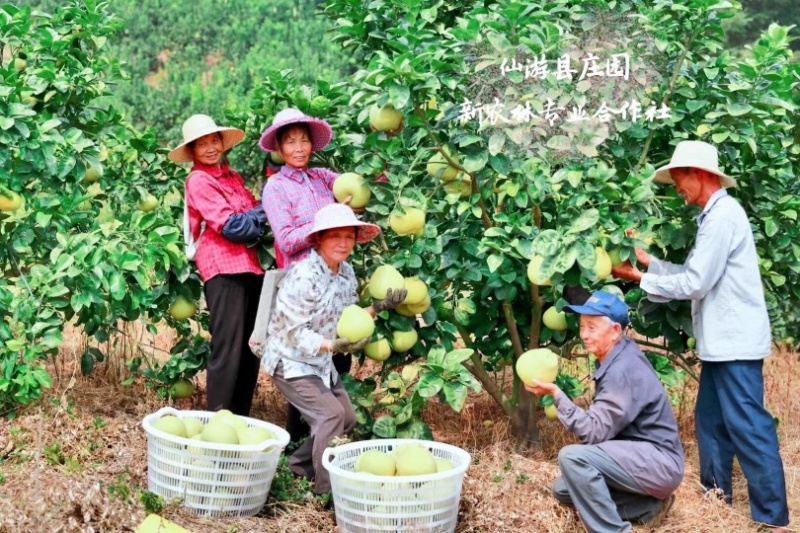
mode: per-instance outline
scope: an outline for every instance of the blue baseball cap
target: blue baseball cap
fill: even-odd
[[[605,316],[618,323],[623,327],[627,326],[629,322],[628,309],[627,305],[618,297],[610,293],[603,291],[595,291],[583,305],[565,305],[564,309],[572,312],[578,314],[598,316]]]

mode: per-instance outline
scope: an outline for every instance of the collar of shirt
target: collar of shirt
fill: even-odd
[[[204,172],[217,179],[224,177],[228,175],[230,170],[228,165],[224,163],[221,163],[217,165],[207,165],[200,163],[195,163],[192,168],[192,171],[200,171]]]
[[[707,215],[716,203],[722,198],[728,196],[727,189],[722,188],[715,192],[709,199],[705,207],[702,211],[698,217],[697,222],[698,226],[700,226]]]
[[[602,363],[599,363],[595,371],[593,378],[596,381],[602,378],[611,364],[613,364],[628,342],[632,342],[630,338],[626,336],[622,336],[618,342],[612,348]]]
[[[291,167],[285,164],[280,171],[283,175],[301,184],[304,180],[304,176],[307,174],[308,166],[302,169],[298,169]]]

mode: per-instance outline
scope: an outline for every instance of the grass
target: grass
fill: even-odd
[[[132,531],[152,510],[194,532],[245,531],[285,532],[336,531],[334,515],[309,494],[309,487],[279,471],[275,481],[279,498],[270,500],[260,516],[240,519],[206,518],[195,516],[171,502],[165,502],[147,491],[147,442],[141,423],[144,416],[160,408],[164,403],[138,379],[129,387],[120,387],[117,367],[106,374],[101,366],[90,377],[80,377],[78,350],[71,351],[68,342],[62,352],[52,389],[45,400],[25,409],[16,420],[0,419],[0,533],[35,532]],[[571,533],[584,530],[573,510],[557,505],[548,489],[559,473],[555,461],[559,448],[573,440],[556,421],[541,420],[542,449],[528,453],[517,453],[506,419],[487,395],[470,397],[461,415],[435,403],[424,413],[436,439],[460,446],[470,452],[474,458],[464,483],[457,532],[524,532]],[[702,498],[699,488],[698,464],[692,410],[695,388],[691,383],[672,392],[687,457],[686,475],[671,514],[656,530],[637,525],[635,531],[674,532],[758,532],[758,527],[751,522],[745,480],[736,468],[733,506]],[[766,405],[780,421],[778,428],[786,474],[790,510],[800,509],[800,409],[795,384],[800,373],[796,365],[797,354],[779,350],[765,362]],[[285,401],[262,374],[252,415],[277,424],[284,423]],[[192,398],[178,401],[177,408],[203,409],[204,378],[196,378],[197,391]],[[154,337],[148,344],[159,344]]]

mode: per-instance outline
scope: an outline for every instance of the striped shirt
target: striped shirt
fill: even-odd
[[[284,165],[280,172],[271,177],[265,185],[262,194],[262,203],[275,239],[276,258],[279,268],[287,268],[308,256],[311,248],[307,238],[313,225],[316,212],[335,201],[332,190],[333,183],[338,174],[328,169],[320,168],[309,168],[300,170]]]
[[[258,202],[253,195],[246,187],[241,176],[226,165],[214,166],[195,164],[186,181],[185,187],[190,226],[196,239],[200,234],[200,224],[204,221],[206,225],[195,259],[196,266],[204,282],[219,274],[236,274],[245,273],[264,274],[259,262],[256,248],[249,248],[243,243],[236,243],[229,240],[222,235],[223,228],[232,215],[246,212],[257,206]]]
[[[736,360],[758,360],[767,357],[771,351],[771,331],[759,269],[757,253],[749,221],[743,208],[724,188],[713,194],[698,218],[698,231],[695,243],[684,264],[675,264],[652,258],[639,286],[648,293],[648,300],[663,302],[673,299],[691,300],[693,332],[697,340],[698,357],[703,361],[716,362]]]
[[[334,274],[316,250],[311,249],[305,259],[291,267],[280,285],[275,305],[268,328],[268,334],[262,366],[269,375],[273,375],[279,362],[283,365],[283,374],[285,379],[307,376],[318,376],[328,388],[338,380],[338,374],[332,364],[331,352],[320,352],[323,339],[336,339],[336,324],[345,307],[357,302],[357,280],[353,268],[346,262],[341,263],[338,274]]]

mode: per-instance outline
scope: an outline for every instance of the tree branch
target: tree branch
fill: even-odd
[[[499,405],[507,416],[511,416],[512,412],[510,405],[502,391],[485,369],[481,360],[480,354],[469,337],[469,333],[459,323],[453,323],[456,327],[466,347],[471,348],[473,352],[470,358],[471,364],[464,363],[464,367],[481,383],[485,390]]]

